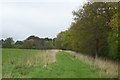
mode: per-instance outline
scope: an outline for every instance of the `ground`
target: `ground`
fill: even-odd
[[[108,76],[104,74],[100,74],[100,69],[98,68],[94,68],[90,66],[92,65],[87,64],[84,62],[80,60],[75,58],[68,53],[68,52],[56,50],[34,50],[16,49],[3,49],[2,52],[2,63],[3,67],[2,68],[3,78],[93,78],[108,77]]]

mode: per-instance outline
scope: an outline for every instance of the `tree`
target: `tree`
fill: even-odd
[[[0,48],[2,48],[2,44],[4,40],[2,38],[0,41]]]
[[[34,49],[35,48],[35,44],[33,39],[29,39],[31,40],[24,40],[23,44],[23,48],[28,49]]]
[[[110,30],[108,40],[109,44],[109,57],[113,57],[113,59],[119,58],[118,57],[118,52],[119,54],[118,49],[118,13],[116,13],[112,18],[110,22],[109,23],[109,27],[111,28],[111,32]]]
[[[13,48],[14,46],[14,42],[13,38],[9,37],[11,38],[6,38],[6,39],[2,41],[3,48]]]
[[[23,41],[16,41],[15,46],[15,48],[23,48]]]
[[[75,16],[74,21],[71,25],[69,29],[63,32],[59,33],[56,39],[56,46],[61,49],[70,49],[79,52],[93,56],[94,58],[98,56],[107,57],[109,57],[110,54],[112,59],[115,57],[116,53],[112,53],[115,55],[111,55],[110,47],[112,51],[113,47],[112,44],[117,47],[114,50],[118,47],[115,45],[119,44],[114,42],[116,42],[114,38],[118,38],[114,36],[111,36],[110,38],[110,34],[118,34],[117,29],[116,27],[113,33],[113,29],[110,26],[110,25],[113,26],[112,24],[114,24],[114,28],[116,25],[116,21],[119,19],[113,18],[117,12],[118,10],[118,3],[116,2],[111,3],[103,2],[96,2],[92,3],[88,2],[81,8],[77,11],[73,11],[73,15]],[[114,41],[110,43],[109,41]],[[113,50],[112,52],[114,52]],[[68,36],[69,35],[71,36]],[[69,45],[69,48],[68,47]]]
[[[50,49],[54,48],[53,41],[52,39],[48,38],[40,38],[36,36],[32,35],[33,36],[29,36],[28,39],[27,37],[23,44],[23,48],[27,48],[30,49],[28,48],[37,49]]]
[[[44,44],[44,49],[50,49],[54,48],[53,43],[52,41],[45,41]]]

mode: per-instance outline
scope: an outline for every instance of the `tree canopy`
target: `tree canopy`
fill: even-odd
[[[106,57],[109,58],[114,59],[118,59],[118,24],[118,14],[120,14],[118,11],[119,3],[117,2],[96,2],[92,3],[88,2],[83,7],[76,11],[73,11],[73,15],[75,16],[74,20],[71,24],[70,28],[67,30],[63,32],[59,33],[56,39],[56,46],[61,49],[68,49],[72,50],[86,54],[93,56],[94,58],[98,56]]]
[[[0,42],[2,43],[2,47],[5,48],[13,48],[26,49],[52,49],[56,47],[53,45],[53,40],[49,38],[40,38],[36,36],[32,35],[33,36],[30,36],[24,40],[22,41],[18,41],[14,42],[12,38],[8,38],[4,40],[2,39]]]

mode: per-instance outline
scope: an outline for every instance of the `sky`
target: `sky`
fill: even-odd
[[[67,30],[70,26],[72,21],[73,21],[73,17],[72,12],[73,10],[77,10],[87,1],[85,0],[2,0],[0,3],[0,38],[4,39],[8,37],[11,37],[15,40],[23,40],[27,38],[28,36],[33,35],[43,38],[47,37],[52,38],[56,37],[59,32]]]

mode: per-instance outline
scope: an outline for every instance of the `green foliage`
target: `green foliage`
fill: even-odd
[[[15,44],[12,38],[8,38],[4,40],[2,40],[4,39],[0,40],[0,46],[2,46],[4,48],[12,48],[25,49],[51,49],[55,48],[55,46],[53,40],[49,38],[40,38],[36,36],[32,35],[34,36],[30,36],[23,41],[16,41]]]
[[[63,32],[59,33],[56,39],[56,46],[60,49],[68,49],[83,53],[90,55],[94,57],[99,56],[105,57],[113,59],[117,59],[118,53],[117,51],[118,47],[118,21],[117,17],[119,13],[118,12],[118,3],[116,2],[106,2],[108,3],[102,2],[98,2],[90,3],[88,2],[81,8],[77,11],[73,11],[73,15],[75,16],[74,21],[71,25],[69,29]]]
[[[15,44],[15,48],[21,49],[22,47],[23,49],[23,41],[16,41]]]
[[[34,45],[33,43],[33,47],[31,48],[38,49],[50,49],[54,48],[53,41],[52,39],[48,38],[40,38],[36,36],[30,36],[25,40],[31,40],[32,38]]]
[[[14,43],[13,38],[9,37],[11,38],[7,38],[4,40],[2,40],[2,47],[5,48],[13,48],[14,47]]]
[[[115,14],[112,18],[109,24],[111,29],[111,32],[110,30],[108,40],[109,42],[109,56],[112,57],[113,57],[113,59],[119,58],[118,57],[118,14]]]
[[[28,49],[34,49],[35,48],[35,44],[33,39],[28,39],[30,40],[25,40],[23,43],[23,48]]]
[[[55,40],[56,46],[57,47],[60,49],[70,49],[70,43],[69,45],[70,41],[69,43],[70,39],[69,41],[70,37],[69,31],[64,31],[66,32],[61,32],[61,33],[57,35],[57,39]]]
[[[44,44],[44,49],[50,49],[54,48],[54,46],[52,41],[45,41]]]

